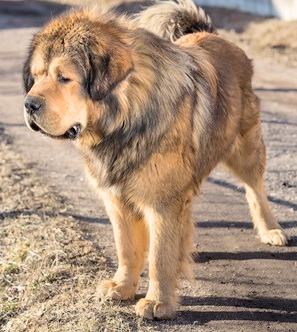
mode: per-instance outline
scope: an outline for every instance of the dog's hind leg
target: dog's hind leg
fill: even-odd
[[[134,298],[139,278],[143,268],[148,245],[148,234],[145,222],[139,215],[138,217],[131,208],[127,206],[116,196],[109,191],[105,191],[102,196],[107,213],[112,223],[116,247],[118,259],[118,268],[113,278],[101,282],[98,289],[99,296],[102,298],[107,298],[123,300]]]
[[[238,136],[232,149],[231,153],[225,161],[225,163],[244,183],[246,191],[246,195],[254,225],[262,242],[267,244],[281,246],[287,245],[288,241],[288,238],[275,218],[269,205],[264,185],[264,175],[266,160],[265,146],[262,139],[260,120],[257,112],[254,112],[255,116],[255,121],[249,129],[244,131],[244,134]]]

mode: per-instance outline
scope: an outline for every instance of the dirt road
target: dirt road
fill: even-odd
[[[152,330],[187,331],[297,331],[297,141],[297,70],[256,57],[254,86],[262,101],[262,114],[264,135],[268,150],[267,187],[274,210],[283,226],[292,238],[290,247],[282,248],[269,247],[262,244],[256,238],[252,228],[246,202],[242,190],[230,176],[220,170],[213,173],[203,187],[202,195],[195,200],[194,217],[196,228],[195,242],[197,251],[194,269],[196,280],[193,285],[184,284],[181,290],[181,305],[177,320],[170,322],[149,323],[144,326]],[[98,243],[112,261],[110,269],[114,269],[115,259],[111,227],[108,222],[102,207],[84,179],[80,157],[69,143],[58,143],[30,132],[24,125],[22,113],[23,96],[20,73],[29,39],[43,21],[47,19],[49,12],[55,13],[66,8],[37,2],[29,5],[22,1],[0,1],[0,126],[12,140],[11,148],[21,155],[34,170],[45,185],[49,186],[52,193],[60,193],[67,201],[64,216],[73,216],[79,223],[82,229],[94,243]],[[144,293],[147,286],[147,277],[146,272],[139,293]],[[133,310],[133,303],[128,303],[128,310]]]

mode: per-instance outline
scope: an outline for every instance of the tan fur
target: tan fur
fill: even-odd
[[[219,162],[223,162],[244,182],[254,224],[263,242],[275,245],[286,245],[287,239],[271,212],[264,189],[265,151],[261,132],[258,100],[251,88],[252,65],[242,50],[214,34],[198,33],[187,35],[177,40],[175,45],[138,28],[137,22],[127,22],[123,19],[96,16],[83,12],[71,14],[53,21],[37,37],[29,70],[37,77],[32,86],[27,88],[29,94],[42,95],[48,103],[40,118],[36,116],[35,120],[51,136],[59,135],[74,123],[82,123],[82,134],[75,143],[85,159],[87,172],[103,201],[113,227],[117,251],[119,267],[113,278],[102,283],[99,288],[101,296],[126,300],[134,296],[148,250],[150,284],[147,295],[136,304],[137,315],[147,318],[170,318],[174,316],[177,302],[176,289],[181,273],[188,274],[192,245],[192,231],[191,208],[193,196],[197,193],[203,180]],[[91,59],[96,69],[104,67],[97,78],[96,70],[89,79],[91,92],[83,92],[82,77],[92,70],[89,57],[84,58],[83,51],[68,56],[66,45],[77,42],[75,51],[84,45],[93,52]],[[49,63],[43,62],[48,46],[47,37],[55,34],[63,37],[64,53],[59,52],[60,36],[51,47],[58,48]],[[55,78],[55,69],[64,63],[64,72],[73,78],[69,85],[58,85]],[[107,55],[111,55],[107,62],[99,62]],[[83,72],[77,68],[80,60],[83,64]],[[73,58],[78,60],[73,68]]]
[[[64,57],[56,57],[47,68],[47,66],[42,59],[42,49],[40,50],[36,50],[35,55],[32,61],[32,73],[35,83],[30,92],[30,96],[46,96],[46,103],[48,111],[43,113],[39,118],[39,125],[43,130],[51,135],[56,136],[62,135],[70,126],[74,124],[74,115],[76,120],[86,125],[87,117],[87,101],[80,96],[80,87],[79,83],[81,79],[76,69],[73,65],[69,63],[69,59],[65,59]],[[58,74],[60,71],[68,78],[72,79],[71,83],[64,86],[58,83],[56,79]]]

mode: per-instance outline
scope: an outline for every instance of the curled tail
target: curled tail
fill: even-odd
[[[216,33],[215,29],[210,18],[201,7],[196,6],[192,0],[177,0],[173,1],[168,0],[164,1],[159,1],[154,5],[146,9],[135,16],[135,19],[140,27],[150,31],[159,36],[169,40],[174,41],[186,34],[205,31],[211,33]]]

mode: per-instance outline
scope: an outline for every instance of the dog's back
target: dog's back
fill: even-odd
[[[217,32],[211,19],[202,8],[198,6],[191,0],[179,0],[175,1],[165,0],[167,1],[158,2],[154,5],[144,10],[134,17],[140,27],[144,28],[163,38],[170,40],[182,47],[188,47],[199,46],[207,51],[212,57],[223,60],[226,66],[231,62],[234,70],[241,76],[243,75],[245,79],[251,78],[253,72],[251,62],[242,50],[234,44],[223,39]]]
[[[209,71],[212,65],[215,70],[220,89],[224,91],[225,96],[229,94],[227,90],[234,89],[234,86],[238,86],[243,94],[249,99],[249,103],[257,103],[257,97],[252,93],[251,83],[253,72],[253,68],[251,60],[247,57],[244,51],[234,44],[226,40],[219,35],[213,24],[211,19],[201,7],[195,5],[192,0],[180,0],[174,1],[166,0],[158,3],[137,14],[135,18],[139,26],[177,44],[193,56],[199,64],[199,54],[204,54],[208,59],[210,65],[208,69]],[[243,106],[236,112],[242,112],[242,133],[253,124],[258,116],[258,108],[254,108],[252,113],[250,109],[247,115]]]

